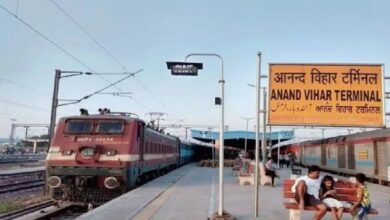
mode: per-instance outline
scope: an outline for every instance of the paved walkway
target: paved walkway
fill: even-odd
[[[197,167],[192,164],[176,170],[120,197],[84,215],[80,219],[91,219],[95,220],[104,219],[143,219],[141,220],[149,219],[162,220],[167,219],[192,219],[194,220],[205,219],[218,209],[218,168],[211,168]],[[277,187],[259,186],[259,217],[254,219],[254,186],[239,186],[237,177],[234,177],[231,168],[225,168],[225,201],[224,208],[238,220],[261,219],[265,220],[272,219],[288,219],[288,210],[284,209],[283,205],[282,190],[282,180],[290,177],[290,171],[286,168],[279,171],[281,178],[277,183]],[[373,202],[373,206],[380,212],[379,216],[374,216],[370,219],[386,220],[390,219],[389,199],[390,195],[390,187],[381,186],[374,184],[369,184],[369,188]],[[304,211],[301,216],[303,220],[312,218],[313,212]],[[351,219],[350,214],[345,214],[344,219]],[[324,219],[331,219],[330,212]],[[307,171],[303,169],[303,175]]]

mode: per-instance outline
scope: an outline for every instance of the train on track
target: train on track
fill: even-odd
[[[370,178],[384,184],[388,184],[390,180],[390,128],[386,128],[365,132],[322,139],[293,143],[289,143],[279,147],[281,154],[292,153],[296,156],[296,163],[306,166],[313,165],[317,165],[325,170],[341,174],[352,175],[358,173],[364,173]],[[272,152],[275,157],[277,153],[277,149],[275,146]]]
[[[199,151],[205,152],[205,146],[199,146],[167,134],[149,125],[144,121],[127,113],[114,113],[104,108],[98,115],[90,115],[85,111],[79,116],[61,118],[57,124],[56,129],[46,161],[47,173],[47,183],[50,188],[51,197],[56,200],[65,200],[77,203],[101,204],[110,200],[147,181],[192,161],[195,156],[199,155]]]

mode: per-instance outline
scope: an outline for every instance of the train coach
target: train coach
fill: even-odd
[[[342,174],[355,174],[360,172],[364,173],[370,178],[376,180],[381,183],[386,184],[390,181],[390,129],[388,128],[354,134],[322,139],[289,144],[281,147],[281,152],[294,153],[296,157],[296,162],[306,166],[313,165],[317,165],[323,169]]]
[[[46,161],[47,173],[47,183],[50,188],[51,197],[56,200],[68,200],[75,203],[83,203],[100,204],[118,196],[131,189],[153,178],[192,161],[194,152],[192,143],[182,141],[178,138],[164,133],[147,125],[144,121],[134,117],[127,113],[111,113],[107,109],[96,115],[88,115],[84,110],[83,115],[63,118],[59,120]]]

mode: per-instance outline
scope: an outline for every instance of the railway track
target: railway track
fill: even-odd
[[[45,170],[37,170],[35,171],[18,172],[12,173],[0,174],[0,180],[13,180],[23,178],[23,177],[26,178],[30,176],[44,176],[45,174]]]
[[[21,190],[30,189],[39,187],[43,187],[45,184],[43,180],[35,180],[26,182],[19,183],[15,183],[8,185],[4,185],[0,186],[0,194],[1,194],[18,191]]]
[[[0,220],[8,220],[23,216],[37,211],[54,205],[55,204],[57,204],[53,201],[47,201],[45,202],[44,202],[32,205],[20,210],[18,210],[4,214],[0,215]]]
[[[0,215],[0,220],[9,220],[17,218],[23,220],[32,220],[32,219],[36,220],[57,219],[73,219],[81,215],[86,212],[87,212],[87,208],[69,203],[63,205],[59,207],[57,202],[50,200],[27,207],[23,209]]]
[[[39,171],[16,173],[4,174],[0,175],[0,194],[3,194],[16,191],[35,188],[39,187],[43,187],[45,183],[44,184],[45,172],[41,170]]]

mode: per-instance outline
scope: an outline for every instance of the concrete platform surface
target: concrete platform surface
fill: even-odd
[[[79,217],[78,219],[90,219],[96,220],[105,219],[116,220],[129,219],[144,220],[149,219],[160,220],[183,219],[194,220],[205,219],[218,209],[218,168],[213,168],[197,167],[193,164],[189,164],[134,190]],[[232,168],[225,168],[225,192],[224,209],[231,214],[238,220],[261,219],[288,219],[289,212],[283,207],[282,184],[283,179],[289,178],[291,171],[286,168],[277,171],[282,178],[277,180],[277,187],[263,186],[259,186],[259,217],[254,219],[254,186],[239,186],[237,177],[233,176]],[[368,184],[373,203],[373,207],[379,211],[379,216],[370,216],[370,219],[386,220],[390,219],[390,208],[389,204],[390,194],[390,187],[387,187],[374,184]],[[304,211],[301,216],[303,220],[312,219],[314,212]],[[323,219],[328,220],[332,219],[329,212]],[[350,214],[345,214],[342,219],[351,219]],[[306,170],[302,168],[303,174],[306,174]]]

